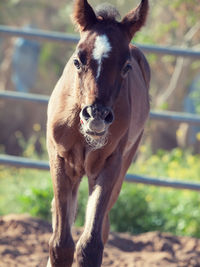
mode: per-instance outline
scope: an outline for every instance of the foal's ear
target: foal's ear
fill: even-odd
[[[97,22],[97,19],[94,11],[87,1],[88,0],[75,0],[73,15],[72,16],[73,20],[78,27],[80,31],[82,31],[86,30],[90,27]]]
[[[134,9],[132,10],[122,19],[121,24],[123,27],[125,31],[127,31],[129,39],[131,40],[133,36],[145,23],[149,7],[148,0],[142,0],[140,4]]]

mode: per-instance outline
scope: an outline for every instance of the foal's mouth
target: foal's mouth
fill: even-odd
[[[106,145],[108,140],[107,135],[107,130],[101,132],[97,132],[90,130],[92,129],[88,129],[86,130],[82,125],[80,128],[80,131],[83,135],[88,145],[94,150],[99,149],[105,146]]]
[[[86,130],[86,133],[87,135],[101,137],[105,135],[106,133],[106,131],[100,132],[100,133],[93,131],[88,130],[87,132]]]

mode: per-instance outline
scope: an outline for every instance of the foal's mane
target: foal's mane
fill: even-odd
[[[105,21],[115,21],[119,19],[120,19],[120,14],[116,8],[112,5],[108,3],[104,3],[99,5],[98,5],[95,10],[96,16],[99,17]]]

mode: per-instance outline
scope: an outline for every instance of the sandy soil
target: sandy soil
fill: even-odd
[[[109,239],[108,243],[105,248],[103,262],[102,266],[125,267],[144,267],[161,266],[165,267],[169,266],[176,267],[200,267],[200,240],[193,238],[172,236],[171,234],[155,232],[146,233],[135,236],[127,234],[111,233]],[[21,266],[26,267],[37,266],[42,267],[46,265],[48,254],[48,242],[51,232],[51,227],[47,222],[24,215],[9,215],[7,216],[0,217],[0,267],[16,267]],[[82,230],[76,228],[73,232],[74,240],[77,241]]]

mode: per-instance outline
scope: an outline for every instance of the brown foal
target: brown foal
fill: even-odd
[[[75,251],[77,267],[96,267],[101,266],[104,245],[108,239],[109,229],[109,221],[108,214],[118,197],[124,177],[140,142],[144,129],[144,125],[149,113],[149,92],[150,70],[147,62],[141,51],[130,43],[133,36],[145,23],[148,10],[148,0],[142,0],[140,4],[126,15],[120,22],[116,20],[118,13],[116,9],[109,5],[103,5],[95,12],[86,0],[75,0],[73,19],[80,32],[80,40],[73,55],[69,60],[51,96],[48,108],[47,142],[54,193],[54,198],[52,202],[53,222],[53,232],[49,245],[50,256],[48,266],[57,267],[68,267],[72,266]],[[86,174],[88,178],[89,190],[89,196],[86,214],[84,230],[75,248],[74,242],[71,233],[71,228],[74,222],[76,213],[78,188],[82,177]]]

